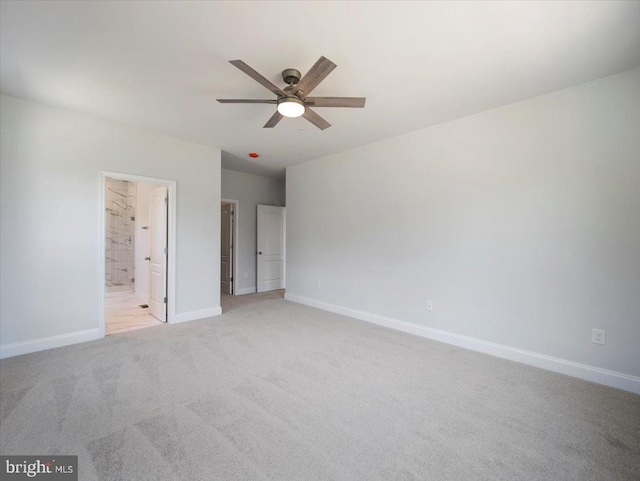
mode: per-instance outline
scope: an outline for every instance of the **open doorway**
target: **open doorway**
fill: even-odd
[[[240,223],[238,201],[229,199],[221,199],[221,249],[220,300],[223,313],[258,302],[268,300],[283,299],[285,284],[286,243],[285,238],[286,227],[285,208],[280,206],[256,205],[256,244],[251,245],[251,240],[238,235]],[[249,280],[247,263],[256,262],[255,280]],[[244,283],[255,282],[253,289],[244,287],[237,277],[238,272],[242,273]],[[240,242],[246,249],[241,255]],[[245,252],[248,245],[250,252]]]
[[[174,224],[171,219],[176,204],[170,202],[171,182],[121,174],[103,173],[102,230],[104,245],[104,269],[102,273],[103,299],[101,326],[105,335],[113,334],[146,327],[162,325],[169,320],[169,285],[173,286],[174,276],[168,259],[173,252],[170,240],[175,234],[170,232]]]
[[[236,281],[237,277],[235,275],[237,263],[237,237],[236,239],[237,225],[238,201],[221,199],[221,241],[220,264],[221,268],[220,279],[220,284],[221,296],[228,295],[236,295]]]

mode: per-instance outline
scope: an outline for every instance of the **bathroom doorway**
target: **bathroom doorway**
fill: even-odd
[[[173,270],[168,259],[173,252],[170,233],[175,223],[171,221],[171,211],[175,212],[175,203],[170,202],[171,184],[163,181],[119,174],[103,173],[103,210],[104,270],[102,280],[104,290],[101,326],[105,335],[119,333],[141,328],[162,325],[169,320],[170,283],[173,287]]]

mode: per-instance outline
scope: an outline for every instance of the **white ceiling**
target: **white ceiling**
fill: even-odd
[[[640,1],[429,2],[113,2],[2,2],[0,14],[0,89],[5,93],[223,149],[224,168],[275,176],[282,175],[284,167],[627,70],[640,65]],[[339,65],[314,92],[314,96],[367,96],[365,109],[316,109],[334,126],[322,132],[303,119],[283,119],[273,130],[261,128],[274,111],[274,105],[222,105],[215,98],[274,98],[273,94],[227,62],[239,58],[283,88],[280,71],[291,66],[305,73],[322,54]],[[249,160],[248,151],[260,152],[260,159]]]

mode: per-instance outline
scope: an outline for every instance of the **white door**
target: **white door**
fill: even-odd
[[[228,294],[233,294],[233,281],[232,277],[233,269],[232,265],[233,259],[233,204],[227,203],[222,203],[221,210],[221,291]]]
[[[150,278],[149,313],[163,322],[167,322],[167,305],[166,301],[167,291],[166,273],[167,265],[167,208],[168,204],[167,191],[167,187],[163,186],[154,189],[151,193],[150,206]]]
[[[285,207],[257,205],[257,292],[262,292],[285,288],[285,234],[284,230],[285,220]]]

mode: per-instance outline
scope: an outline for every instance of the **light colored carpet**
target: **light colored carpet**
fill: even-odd
[[[283,299],[285,291],[283,288],[282,290],[277,290],[259,293],[237,296],[230,295],[225,293],[221,293],[221,306],[225,314],[240,307],[244,307],[270,299]]]
[[[80,480],[472,480],[637,480],[640,469],[640,396],[442,344],[278,299],[249,300],[217,318],[175,325],[164,325],[110,336],[101,340],[0,361],[0,451],[4,454],[78,454]]]

